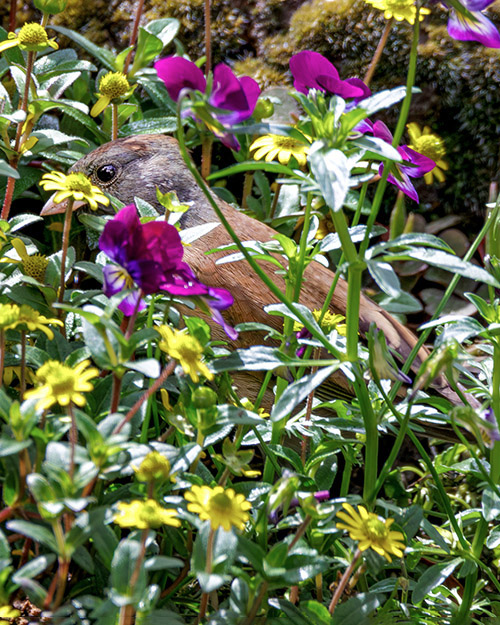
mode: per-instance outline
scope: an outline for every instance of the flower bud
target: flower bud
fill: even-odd
[[[264,98],[258,100],[253,113],[254,118],[258,120],[271,117],[274,112],[274,104],[269,100]]]
[[[56,14],[60,13],[65,10],[69,0],[34,0],[34,6],[39,10],[45,13],[52,14]]]

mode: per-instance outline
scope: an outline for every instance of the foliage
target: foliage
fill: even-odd
[[[313,50],[294,55],[290,67],[295,86],[285,98],[266,97],[251,77],[237,78],[225,64],[202,73],[203,61],[169,60],[181,71],[161,76],[158,57],[183,50],[181,41],[189,35],[187,24],[172,17],[155,19],[138,28],[130,46],[114,52],[77,30],[75,2],[36,0],[45,12],[35,31],[71,42],[64,50],[0,33],[0,179],[4,182],[0,235],[0,471],[4,507],[0,512],[0,619],[25,618],[36,609],[59,625],[147,623],[273,624],[456,623],[495,621],[499,616],[500,342],[498,200],[488,204],[484,227],[461,253],[443,237],[413,230],[404,204],[419,198],[412,181],[432,172],[434,162],[402,141],[422,71],[416,67],[421,24],[394,26],[406,43],[380,63],[399,62],[392,82],[371,91]],[[159,189],[124,209],[113,195],[114,162],[100,167],[103,189],[94,187],[95,172],[60,173],[111,139],[161,134],[174,131],[193,192],[193,201]],[[260,322],[248,316],[240,293],[200,280],[182,257],[213,234],[214,224],[195,221],[204,210],[233,241],[218,249],[218,267],[242,268],[257,286],[249,297],[273,294]],[[402,318],[420,309],[420,302],[406,289],[409,267],[446,272],[446,289],[416,336],[361,293],[365,278],[381,305]],[[223,200],[241,199],[242,212],[276,229],[269,238],[240,240],[205,179]],[[351,2],[330,3],[330,12],[301,25],[298,18],[324,6],[315,1],[295,12],[290,29],[303,35],[300,48],[311,45],[316,24],[350,19]],[[464,296],[477,316],[442,313],[460,279],[467,280],[471,291]],[[371,36],[358,44],[368,51],[379,35],[381,19],[361,19],[359,26]],[[286,37],[275,36],[272,63],[285,66]],[[235,46],[245,23],[236,6],[221,3],[233,16]],[[393,191],[398,196],[387,228],[377,223]],[[429,70],[438,72],[435,50],[428,41],[422,50]],[[316,275],[326,276],[325,297],[307,292]],[[176,5],[202,18],[201,1]],[[201,175],[187,152],[202,147]],[[38,216],[44,187],[57,192]],[[429,32],[443,19],[440,8],[432,10]],[[145,195],[148,186],[138,179],[133,195]],[[63,222],[54,200],[67,199]],[[283,2],[267,6],[271,15],[281,15]],[[474,97],[461,100],[464,110],[474,109]],[[485,238],[485,256],[475,255]]]

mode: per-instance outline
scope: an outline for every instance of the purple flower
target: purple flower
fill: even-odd
[[[448,32],[452,38],[463,41],[476,41],[487,47],[494,48],[500,48],[500,35],[494,24],[482,14],[482,11],[494,2],[494,0],[462,0],[462,4],[471,12],[475,19],[474,20],[453,9],[450,9],[450,15],[447,26]]]
[[[116,263],[104,267],[104,294],[109,297],[125,289],[133,289],[118,306],[126,316],[132,315],[136,309],[142,310],[145,306],[141,295],[164,291],[172,295],[198,298],[202,306],[208,310],[214,320],[222,326],[230,339],[237,339],[237,332],[225,322],[220,312],[231,306],[233,302],[231,294],[226,289],[209,287],[199,282],[188,264],[182,261],[183,248],[179,233],[175,227],[163,221],[155,221],[141,224],[134,205],[128,205],[119,211],[113,219],[107,223],[99,241],[99,248]]]
[[[403,163],[394,163],[396,170],[396,174],[390,173],[386,180],[394,185],[409,197],[418,203],[419,200],[418,195],[415,188],[411,182],[410,178],[420,177],[429,172],[436,166],[435,162],[431,159],[419,153],[404,145],[396,148],[403,160]],[[385,124],[380,121],[373,123],[371,131],[375,137],[379,138],[392,145],[393,138],[391,133]],[[379,166],[379,175],[382,175],[384,168],[384,163]]]
[[[132,288],[134,284],[139,287],[139,291],[133,291],[121,303],[119,307],[125,315],[132,315],[137,305],[141,291],[145,294],[156,292],[167,275],[176,270],[182,258],[183,250],[179,234],[174,227],[164,222],[152,222],[142,225],[139,219],[134,205],[129,205],[119,211],[112,221],[107,223],[99,241],[99,247],[117,264],[104,267],[104,294],[109,297],[123,290]],[[139,310],[143,309],[145,305],[142,301],[139,305]]]
[[[312,51],[303,51],[292,56],[289,63],[291,72],[294,78],[294,86],[296,90],[307,95],[309,89],[313,88],[346,98],[353,98],[360,100],[372,94],[370,90],[359,78],[353,78],[345,80],[341,80],[338,72],[334,65],[327,59],[319,53]]]
[[[212,115],[224,126],[230,126],[248,119],[252,115],[260,93],[260,88],[257,82],[248,76],[237,78],[230,68],[224,64],[220,64],[214,67],[212,92],[208,95],[208,104],[213,107],[227,112],[217,112]],[[164,82],[170,97],[176,102],[182,90],[187,87],[205,94],[207,85],[203,71],[192,62],[180,57],[167,57],[156,62],[154,66],[160,79]],[[228,132],[224,132],[214,126],[209,128],[229,148],[237,151],[240,147],[238,141]],[[194,113],[188,112],[190,116],[195,117]]]

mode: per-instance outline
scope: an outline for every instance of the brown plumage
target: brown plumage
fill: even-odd
[[[175,191],[181,203],[194,203],[181,222],[184,228],[218,220],[208,201],[184,163],[175,139],[161,135],[139,135],[122,139],[103,145],[78,161],[70,170],[84,172],[100,188],[128,204],[136,197],[140,197],[161,210],[156,198],[157,186],[162,192]],[[228,288],[236,301],[223,315],[232,326],[245,321],[255,321],[279,328],[282,322],[280,318],[267,315],[263,310],[266,305],[276,302],[275,297],[259,280],[245,261],[216,265],[215,261],[225,253],[206,255],[206,251],[233,242],[222,225],[218,226],[185,249],[184,259],[192,268],[200,281],[210,286]],[[390,347],[405,360],[416,343],[416,336],[406,327],[362,294],[359,324],[363,336],[372,322],[382,330]],[[334,276],[332,272],[313,260],[306,268],[300,302],[313,310],[322,306]],[[272,228],[240,212],[221,200],[217,200],[227,219],[241,240],[269,241],[275,233]],[[329,310],[345,315],[347,299],[347,283],[340,278]],[[262,337],[250,332],[243,332],[235,343],[238,348],[262,342]],[[265,271],[280,288],[284,288],[284,281],[274,273],[275,267],[269,263],[260,263]],[[62,207],[53,205],[50,200],[41,213],[46,215],[61,211]],[[211,323],[213,336],[222,339],[223,332],[219,325]],[[347,388],[347,380],[337,377],[336,382]],[[418,360],[426,357],[427,351],[421,348]]]

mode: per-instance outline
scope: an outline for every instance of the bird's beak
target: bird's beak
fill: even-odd
[[[68,200],[58,203],[54,203],[54,198],[55,194],[53,194],[47,201],[43,207],[40,215],[43,217],[63,213],[66,211],[67,205]],[[75,201],[73,205],[73,212],[87,203],[81,201]]]

